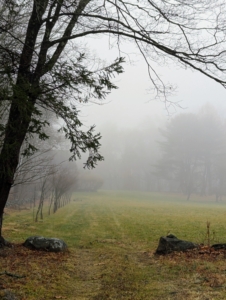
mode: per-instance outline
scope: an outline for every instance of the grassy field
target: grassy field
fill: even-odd
[[[59,210],[56,214],[48,216],[44,214],[44,220],[37,223],[33,221],[32,210],[14,211],[7,209],[4,224],[4,237],[16,244],[13,248],[0,250],[0,273],[5,271],[25,277],[21,278],[10,277],[4,274],[0,276],[0,298],[11,300],[14,294],[19,299],[46,299],[70,299],[87,300],[124,299],[128,300],[151,299],[226,299],[226,256],[222,253],[214,256],[206,255],[194,255],[182,254],[159,257],[154,255],[160,236],[164,236],[171,232],[179,238],[199,243],[206,243],[206,222],[210,221],[211,243],[226,242],[226,203],[216,204],[210,199],[206,202],[201,198],[192,198],[190,202],[186,202],[183,196],[161,194],[122,192],[107,192],[103,191],[96,193],[79,193],[74,195],[74,201]],[[26,249],[20,245],[30,235],[42,235],[48,237],[57,237],[62,239],[69,245],[69,251],[62,254],[39,252]]]

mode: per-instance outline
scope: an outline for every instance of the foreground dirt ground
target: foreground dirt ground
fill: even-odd
[[[126,249],[119,254],[112,250],[117,247],[125,248],[125,245],[119,245],[113,240],[96,241],[105,245],[110,245],[109,252],[105,248],[84,248],[62,253],[52,253],[29,250],[18,244],[14,244],[12,248],[0,249],[0,299],[12,300],[51,299],[88,299],[92,300],[111,299],[196,299],[226,299],[226,265],[225,261],[226,255],[225,251],[211,251],[206,247],[185,253],[176,253],[165,256],[156,256],[151,252],[136,252]]]

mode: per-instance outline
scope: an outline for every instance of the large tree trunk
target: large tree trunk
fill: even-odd
[[[32,104],[28,99],[24,104],[23,109],[24,107],[23,116],[20,110],[16,100],[14,100],[11,105],[8,122],[6,128],[3,145],[1,150],[0,157],[0,246],[4,244],[2,236],[2,226],[4,209],[7,202],[10,191],[12,185],[14,180],[14,176],[18,165],[19,160],[20,150],[26,135],[30,121],[34,105],[34,100]],[[26,109],[26,103],[30,102],[29,105],[29,109]],[[25,110],[26,112],[24,115]]]
[[[8,143],[5,141],[3,148],[0,155],[0,247],[5,244],[4,243],[2,238],[2,226],[4,209],[7,202],[11,187],[13,183],[14,174],[15,174],[18,163],[19,153],[19,151],[13,151],[13,149],[8,151],[6,154],[7,148],[10,149],[13,145]],[[21,146],[17,145],[17,149],[19,147],[20,150],[23,140],[20,145]]]
[[[0,245],[4,245],[4,240],[2,237],[2,223],[4,210],[14,178],[15,173],[18,165],[19,160],[20,150],[26,136],[37,97],[40,76],[31,76],[31,72],[30,70],[33,53],[35,48],[35,44],[41,24],[41,17],[45,11],[48,1],[39,0],[34,2],[33,8],[28,25],[24,46],[22,51],[19,64],[16,84],[13,88],[13,98],[10,107],[10,111],[8,121],[6,127],[3,146],[2,147],[0,155]]]
[[[4,238],[2,236],[2,230],[3,216],[4,210],[8,197],[10,189],[12,184],[8,181],[3,179],[1,175],[0,182],[0,196],[1,194],[0,203],[0,248],[4,246],[6,244]]]

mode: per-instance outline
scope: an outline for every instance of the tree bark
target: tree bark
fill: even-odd
[[[30,121],[29,116],[26,116],[25,122],[20,115],[19,110],[16,104],[12,104],[10,112],[8,124],[6,130],[4,141],[0,156],[0,237],[2,237],[2,225],[4,209],[7,201],[12,184],[13,184],[14,176],[19,161],[20,149],[24,140]],[[31,118],[32,111],[30,115]]]
[[[14,177],[19,161],[20,150],[25,138],[33,112],[36,100],[38,96],[38,85],[40,77],[36,77],[36,82],[33,80],[30,72],[30,68],[33,54],[35,48],[35,44],[41,24],[41,17],[45,10],[47,3],[48,2],[39,0],[34,2],[34,5],[28,25],[26,36],[19,64],[17,79],[16,83],[13,89],[13,96],[5,132],[4,141],[0,155],[0,244],[4,244],[2,236],[2,225],[4,209],[8,198],[11,187],[13,183]]]
[[[0,184],[0,193],[1,197],[0,202],[0,248],[6,245],[6,243],[3,237],[2,236],[2,228],[3,218],[4,210],[8,197],[11,186],[10,181],[9,183],[6,179],[5,182],[1,177]]]

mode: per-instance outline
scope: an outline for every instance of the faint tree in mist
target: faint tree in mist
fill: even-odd
[[[51,175],[51,184],[50,188],[51,192],[50,198],[49,213],[50,213],[52,208],[52,210],[54,214],[57,210],[65,205],[70,202],[73,190],[75,190],[77,186],[78,176],[76,172],[73,172],[73,173],[66,169],[61,168],[55,172]]]
[[[172,191],[179,191],[187,195],[188,201],[192,193],[197,193],[203,196],[208,195],[216,194],[216,200],[223,192],[222,187],[225,181],[226,166],[224,162],[226,159],[226,149],[225,130],[224,122],[211,106],[207,105],[202,108],[198,114],[181,114],[173,118],[165,129],[160,130],[164,140],[159,143],[163,154],[156,167],[156,174],[159,178],[163,178],[170,186]]]
[[[113,124],[104,125],[101,129],[103,136],[102,152],[105,158],[105,161],[99,165],[93,172],[104,179],[103,189],[109,189],[120,190],[124,189],[131,190],[154,191],[158,190],[158,179],[153,175],[154,168],[153,166],[159,156],[159,150],[156,142],[159,138],[158,126],[153,120],[147,119],[141,122],[134,128],[121,128],[117,127]]]

